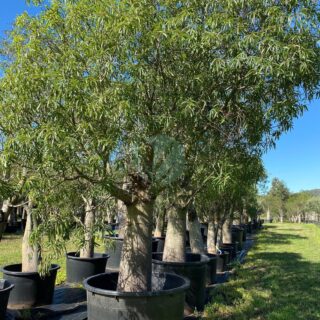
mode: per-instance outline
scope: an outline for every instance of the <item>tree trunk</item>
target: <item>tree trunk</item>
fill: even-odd
[[[3,202],[1,210],[2,212],[2,221],[0,224],[0,241],[2,238],[3,234],[5,231],[7,225],[8,219],[9,216],[12,211],[11,203],[9,199],[8,199]]]
[[[228,220],[227,218],[223,225],[222,230],[222,237],[223,243],[230,244],[232,243],[232,220],[230,217]]]
[[[283,212],[280,212],[280,221],[282,224],[284,219],[283,218]]]
[[[157,217],[156,222],[156,226],[154,234],[155,237],[162,237],[164,233],[165,218],[166,214],[165,210],[161,211],[160,211]]]
[[[81,248],[80,253],[80,257],[83,258],[92,258],[94,255],[94,234],[95,214],[95,210],[92,199],[85,199],[85,213],[84,224],[85,230],[84,237],[85,243],[83,247]]]
[[[192,253],[204,254],[205,253],[203,240],[201,232],[201,226],[195,209],[192,205],[188,210],[188,227],[189,231],[190,243]]]
[[[124,292],[135,292],[150,291],[152,283],[152,243],[153,211],[154,201],[152,200],[141,201],[127,206],[127,224],[125,230],[121,258],[118,285],[118,290]]]
[[[125,204],[120,200],[118,200],[117,203],[117,210],[118,208],[117,216],[118,220],[119,228],[118,236],[122,238],[124,236],[127,223],[127,208]]]
[[[26,224],[23,238],[22,243],[22,272],[37,272],[38,270],[38,263],[39,257],[38,255],[39,249],[37,245],[31,245],[29,241],[30,236],[32,232],[37,225],[36,220],[33,216],[32,213],[32,202],[29,200],[28,206],[26,208]]]
[[[269,207],[267,210],[267,219],[269,223],[271,219],[271,215]]]
[[[218,225],[214,223],[213,219],[212,221],[209,221],[208,226],[207,245],[207,249],[208,253],[210,253],[215,254],[217,251],[217,245],[218,229]]]
[[[185,209],[181,209],[173,206],[168,210],[168,222],[167,229],[166,238],[163,256],[163,261],[174,262],[185,262],[186,237],[186,214]]]

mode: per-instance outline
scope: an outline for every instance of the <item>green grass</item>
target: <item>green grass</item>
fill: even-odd
[[[8,265],[10,264],[21,263],[21,256],[22,234],[5,234],[4,235],[0,243],[0,266]],[[57,285],[65,282],[66,278],[66,259],[63,254],[59,259],[51,262],[58,264],[62,268],[58,272],[56,282]],[[69,252],[75,250],[74,246],[70,242],[67,247]],[[104,252],[104,246],[100,245],[96,250],[96,252]],[[0,271],[0,279],[3,275]]]
[[[269,224],[258,236],[256,243],[249,253],[245,263],[237,269],[236,274],[229,282],[214,290],[212,303],[205,309],[204,319],[261,320],[311,320],[320,319],[320,228],[314,225],[292,224]]]

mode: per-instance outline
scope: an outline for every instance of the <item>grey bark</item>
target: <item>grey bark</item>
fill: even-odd
[[[217,246],[218,230],[218,224],[216,223],[212,220],[213,221],[209,221],[208,226],[207,245],[207,249],[208,253],[210,253],[215,254],[217,251]]]
[[[155,237],[162,237],[164,233],[165,220],[166,212],[165,210],[161,211],[160,211],[157,217],[156,222],[156,226],[154,234]]]
[[[188,209],[188,227],[189,231],[190,243],[192,253],[195,253],[204,254],[205,252],[203,240],[201,232],[201,225],[198,218],[195,208],[192,206]]]
[[[34,245],[30,244],[30,236],[33,231],[37,225],[36,219],[33,215],[32,201],[29,200],[29,202],[26,208],[26,225],[22,242],[22,272],[37,272],[38,270],[39,257],[38,252],[39,254],[39,249],[38,245],[34,244]]]
[[[151,291],[152,263],[152,238],[153,212],[154,200],[139,200],[133,204],[127,205],[127,224],[125,230],[119,273],[118,288],[119,291],[132,292]]]
[[[93,201],[92,199],[84,199],[85,203],[85,212],[84,225],[85,229],[84,236],[84,246],[81,248],[80,253],[80,257],[83,258],[90,258],[94,256],[94,234],[95,214],[95,210],[94,206]]]
[[[184,209],[181,209],[173,205],[167,212],[168,216],[168,220],[166,238],[164,250],[163,255],[163,261],[180,262],[185,262],[186,237],[186,213]]]
[[[230,244],[232,243],[232,228],[231,230],[232,224],[232,220],[233,219],[229,218],[227,219],[226,219],[223,225],[222,230],[222,239],[223,243]]]

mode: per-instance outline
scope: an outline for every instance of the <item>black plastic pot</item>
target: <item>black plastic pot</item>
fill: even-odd
[[[66,258],[67,282],[70,283],[82,283],[83,280],[94,275],[100,274],[105,272],[107,261],[109,257],[108,255],[104,254],[95,253],[93,258],[80,258],[79,253],[73,252],[69,252],[71,253],[67,253]]]
[[[165,237],[153,237],[153,239],[157,240],[156,245],[157,243],[156,250],[154,250],[154,247],[152,252],[163,252],[165,243]]]
[[[5,318],[10,292],[13,289],[14,285],[5,280],[0,280],[0,320],[6,319]]]
[[[153,274],[153,290],[148,292],[120,292],[116,291],[118,278],[118,273],[113,272],[97,275],[89,278],[84,281],[84,286],[87,291],[87,300],[88,320],[100,320],[104,319],[121,320],[161,320],[166,319],[175,320],[179,320],[183,319],[185,293],[190,284],[188,280],[177,275],[171,274]]]
[[[235,259],[236,259],[237,255],[237,243],[233,243],[231,244],[223,244],[219,246],[219,249],[229,253],[229,258],[230,262]]]
[[[109,257],[108,261],[107,268],[110,271],[119,271],[121,256],[122,249],[123,245],[123,239],[124,238],[115,236],[117,237],[106,236],[106,240],[107,239],[114,241],[110,248],[107,248],[106,253]],[[152,241],[152,251],[157,250],[158,242],[158,241],[155,237]]]
[[[253,224],[250,223],[246,224],[246,227],[247,233],[251,234],[252,232],[252,225]]]
[[[217,253],[217,272],[221,273],[227,270],[227,266],[230,261],[230,256],[229,252],[223,251],[221,253]]]
[[[4,275],[4,278],[14,285],[14,287],[10,295],[8,304],[9,308],[18,309],[30,308],[34,306],[51,304],[52,302],[54,291],[56,275],[58,270],[60,266],[52,264],[48,275],[41,278],[38,272],[21,272],[22,264],[15,264],[3,267],[2,271]]]
[[[211,285],[215,283],[216,283],[217,265],[217,258],[216,254],[214,254],[206,253],[205,255],[209,260],[208,264],[207,264],[206,283],[207,285]]]
[[[157,273],[174,273],[181,276],[188,278],[190,281],[190,287],[186,294],[186,302],[191,308],[195,308],[200,311],[204,310],[205,296],[206,278],[207,266],[209,259],[199,254],[186,253],[186,262],[170,262],[162,261],[162,253],[153,253],[153,271]]]
[[[232,229],[232,242],[234,243],[238,242],[238,249],[241,250],[243,249],[243,229],[239,227]]]

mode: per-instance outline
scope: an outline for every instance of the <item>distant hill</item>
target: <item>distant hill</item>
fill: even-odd
[[[320,196],[320,189],[314,189],[310,190],[305,190],[305,192],[307,192],[313,195],[314,196]]]

